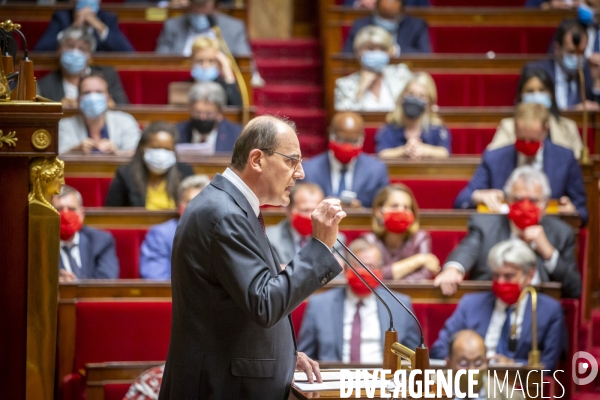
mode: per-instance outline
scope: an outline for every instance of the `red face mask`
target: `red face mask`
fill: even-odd
[[[493,281],[492,286],[492,291],[496,297],[504,302],[509,305],[513,305],[517,302],[521,292],[520,285],[516,283],[504,282],[506,283],[501,283],[497,281]]]
[[[307,236],[312,235],[313,230],[312,221],[311,217],[306,217],[305,215],[298,213],[292,213],[291,223],[294,229],[302,236]]]
[[[384,223],[385,227],[389,232],[401,234],[405,232],[414,222],[414,214],[409,210],[404,210],[402,211],[391,211],[383,213]]]
[[[523,199],[525,200],[518,201],[509,205],[509,210],[508,217],[519,229],[523,230],[530,226],[536,225],[539,223],[540,215],[540,209],[532,202],[528,199]]]
[[[333,153],[335,157],[340,163],[344,164],[348,164],[351,160],[359,155],[362,151],[362,146],[354,146],[348,143],[342,144],[333,141],[329,141],[329,148]]]
[[[364,297],[371,293],[370,289],[362,282],[349,267],[346,271],[346,276],[348,284],[350,288],[356,295],[360,297]],[[364,268],[360,267],[360,269],[356,268],[361,277],[374,289],[379,285],[379,282],[368,273]],[[380,279],[382,279],[382,275],[381,270],[372,270],[375,275]]]
[[[67,210],[63,210],[59,212],[60,216],[60,239],[64,241],[71,239],[82,227],[82,222],[79,216],[75,211]]]
[[[515,143],[515,147],[517,151],[523,154],[528,157],[533,157],[537,152],[541,146],[541,142],[537,141],[525,141],[521,139],[517,139]]]

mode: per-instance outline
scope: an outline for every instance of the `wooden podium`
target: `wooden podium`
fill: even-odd
[[[64,184],[62,162],[56,158],[58,150],[58,122],[62,115],[62,104],[37,98],[37,101],[0,101],[0,222],[0,315],[2,319],[0,360],[0,384],[3,398],[14,400],[29,399],[51,400],[54,396],[54,380],[58,283],[59,233],[59,215],[48,203],[48,198]]]

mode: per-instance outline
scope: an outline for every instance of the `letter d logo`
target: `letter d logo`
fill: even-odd
[[[598,374],[598,363],[594,357],[589,353],[581,351],[576,353],[575,353],[572,359],[572,377],[575,384],[580,385],[586,385],[590,383],[595,379]],[[583,378],[579,378],[577,374],[582,375],[588,372],[586,371],[590,371],[589,376]],[[577,361],[582,358],[588,362],[579,363]]]

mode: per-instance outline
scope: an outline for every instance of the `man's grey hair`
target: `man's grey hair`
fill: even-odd
[[[548,200],[551,195],[551,191],[549,181],[545,173],[530,166],[526,165],[515,169],[511,174],[504,187],[504,192],[508,198],[512,195],[514,184],[518,181],[522,180],[525,185],[529,187],[533,185],[540,185],[542,189],[543,199]]]
[[[210,182],[209,176],[205,175],[193,175],[186,178],[179,184],[178,189],[178,199],[182,199],[186,191],[190,189],[196,189],[201,190],[205,188]]]
[[[58,35],[58,40],[61,47],[65,43],[67,39],[81,40],[89,44],[91,54],[95,51],[97,46],[97,42],[93,34],[87,29],[83,27],[69,27],[62,31]]]
[[[488,255],[488,265],[492,270],[500,268],[508,263],[522,269],[523,273],[527,274],[531,269],[535,269],[537,264],[537,258],[535,253],[531,248],[531,247],[521,240],[506,240],[500,242],[493,246]]]
[[[188,95],[188,103],[191,105],[199,101],[209,102],[215,104],[219,110],[226,106],[227,97],[223,88],[221,85],[215,82],[203,82],[194,84],[191,88]]]
[[[80,207],[84,206],[83,205],[83,200],[81,195],[79,191],[72,187],[67,185],[63,185],[59,194],[55,195],[56,197],[61,198],[72,194],[73,195],[75,196]]]

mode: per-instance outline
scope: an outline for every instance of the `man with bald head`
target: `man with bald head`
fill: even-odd
[[[287,400],[295,368],[305,371],[312,383],[314,377],[320,381],[319,365],[297,350],[290,313],[308,297],[340,273],[342,269],[330,250],[337,238],[339,221],[345,216],[338,200],[328,199],[321,202],[312,214],[313,237],[283,269],[267,238],[260,205],[286,206],[289,202],[289,194],[296,181],[304,177],[299,143],[293,122],[270,116],[260,116],[248,123],[235,143],[230,166],[221,174],[217,174],[209,185],[189,203],[180,219],[173,246],[172,269],[173,314],[171,340],[159,399],[232,399]]]
[[[364,140],[364,121],[359,114],[352,112],[341,112],[334,115],[329,128],[329,150],[316,156],[304,164],[305,180],[320,185],[326,197],[337,197],[346,205],[354,207],[371,207],[374,197],[381,189],[389,184],[388,174],[386,165],[374,157],[363,153],[362,148]]]

